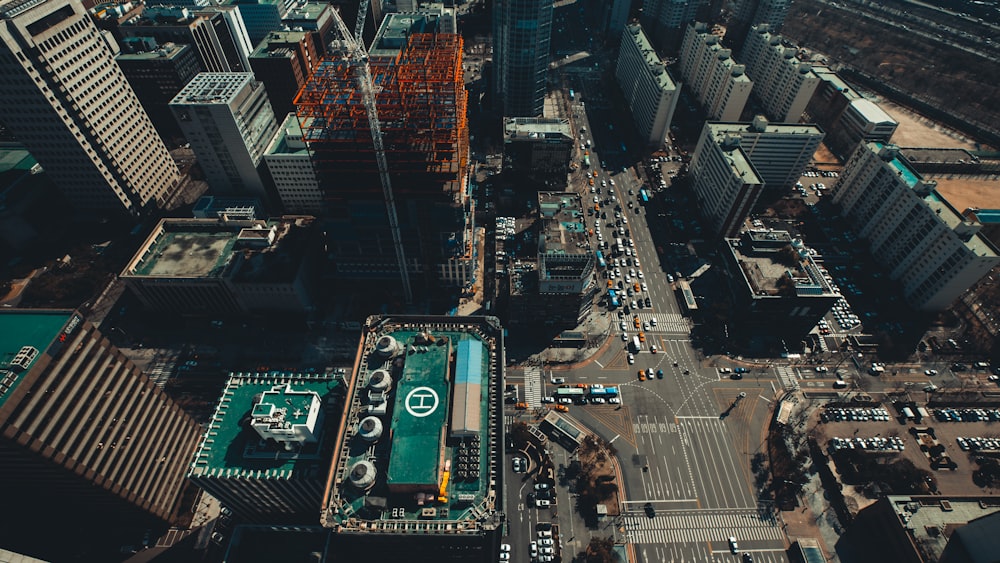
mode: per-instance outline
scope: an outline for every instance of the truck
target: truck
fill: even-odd
[[[637,335],[632,337],[632,347],[634,352],[639,352],[641,349],[641,343],[639,338]]]

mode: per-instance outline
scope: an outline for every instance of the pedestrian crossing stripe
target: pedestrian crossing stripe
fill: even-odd
[[[525,396],[524,401],[529,408],[540,408],[542,405],[541,401],[543,389],[542,374],[542,370],[536,366],[529,366],[524,369],[524,386]]]
[[[771,512],[760,513],[755,509],[748,509],[723,512],[717,509],[698,511],[683,511],[660,513],[651,518],[643,514],[626,515],[624,522],[625,532],[631,543],[646,544],[687,543],[698,543],[716,541],[723,541],[731,535],[741,542],[760,541],[783,541],[784,533]]]
[[[637,312],[632,316],[638,316],[641,323],[649,323],[650,329],[646,332],[657,332],[686,333],[690,332],[691,325],[689,320],[678,313],[665,313]],[[651,318],[657,320],[656,326],[652,326]]]

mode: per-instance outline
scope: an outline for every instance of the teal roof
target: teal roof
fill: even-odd
[[[0,375],[0,407],[4,404],[11,390],[15,388],[24,376],[58,338],[73,315],[72,311],[64,310],[15,310],[0,310]],[[37,355],[23,365],[11,369],[10,363],[22,348],[28,346],[37,350]]]
[[[909,165],[909,163],[897,156],[887,162],[895,170],[906,183],[911,188],[915,187],[920,180],[919,174]],[[880,151],[885,145],[884,143],[875,142],[873,143]]]
[[[471,340],[464,340],[459,343],[457,348],[456,371],[456,383],[459,384],[465,383],[478,384],[482,383],[484,345],[480,342]]]
[[[439,467],[449,407],[449,362],[452,342],[449,338],[444,345],[414,345],[414,336],[407,338],[408,353],[403,372],[395,393],[395,404],[392,423],[393,437],[387,479],[390,486],[409,485],[432,485],[438,483]]]
[[[323,428],[318,429],[319,442],[306,444],[300,451],[289,452],[263,446],[260,436],[243,420],[257,407],[255,402],[271,392],[283,395],[285,391],[273,391],[274,387],[290,383],[293,391],[314,391],[326,405],[327,397],[340,385],[333,375],[282,373],[233,373],[226,383],[223,394],[196,454],[190,473],[192,477],[230,477],[235,478],[252,474],[257,478],[290,476],[304,467],[320,468],[322,445],[326,439],[333,439],[332,433],[323,432]],[[326,416],[325,424],[335,423],[336,417]]]
[[[1000,224],[1000,209],[980,209],[974,213],[979,221],[984,224]]]
[[[37,163],[33,156],[25,149],[21,148],[0,148],[0,173],[7,172],[13,170],[20,170],[24,171],[31,170]]]

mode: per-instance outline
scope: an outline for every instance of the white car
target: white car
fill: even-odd
[[[614,186],[615,184],[615,183],[614,179],[610,179],[609,181],[611,186]]]
[[[623,342],[627,342],[629,340],[629,336],[628,334],[623,332],[621,336],[621,338]]]
[[[561,404],[572,404],[572,399],[568,397],[562,397],[557,400]]]
[[[641,290],[644,292],[648,292],[647,285],[644,281],[641,285]]]
[[[549,500],[541,499],[536,499],[536,507],[539,508],[545,508],[550,507],[551,503]]]
[[[733,554],[737,554],[740,552],[736,538],[733,536],[728,537],[728,542],[730,550]]]
[[[499,561],[509,561],[510,559],[510,553],[508,552],[501,552],[499,555]]]
[[[545,396],[547,397],[542,397],[541,402],[544,403],[555,403],[555,398],[550,396]]]
[[[538,530],[537,534],[539,538],[551,538],[552,536],[552,532],[548,530]]]
[[[538,541],[539,545],[547,547],[550,547],[554,545],[554,543],[552,539],[546,538],[545,539],[541,539]]]
[[[605,404],[605,399],[601,397],[594,397],[590,400],[592,404]]]
[[[630,353],[628,355],[628,363],[631,364],[629,365],[634,364],[635,360],[634,354]]]
[[[501,544],[500,548],[501,552],[510,552],[511,550],[511,545],[509,544]]]
[[[538,553],[538,547],[536,542],[531,540],[530,545],[530,549],[531,557],[533,558],[537,557]]]
[[[613,404],[621,404],[621,400],[620,397],[611,397],[609,398],[608,399],[608,403]]]
[[[651,326],[655,327],[657,324],[657,320],[655,317],[651,317],[649,322]]]
[[[620,330],[625,331],[629,328],[628,327],[627,324],[623,321],[621,321],[619,327],[620,325]]]
[[[643,279],[644,277],[644,275],[642,271],[640,269],[637,274],[637,276],[639,279]]]
[[[596,384],[591,384],[590,387],[592,389],[604,389],[604,385],[603,384],[595,383]]]

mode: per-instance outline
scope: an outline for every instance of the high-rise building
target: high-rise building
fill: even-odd
[[[97,30],[89,16],[76,0],[10,1],[0,3],[0,17],[4,24],[0,34],[4,56],[0,57],[0,74],[5,78],[0,85],[0,120],[25,145],[71,202],[82,210],[136,213],[163,205],[178,183],[178,170],[157,132],[117,63],[107,37]]]
[[[315,524],[323,501],[324,479],[332,452],[344,391],[341,378],[334,374],[292,374],[272,373],[232,373],[223,388],[222,397],[198,447],[187,477],[246,520],[255,522]]]
[[[269,99],[276,115],[283,116],[295,111],[294,99],[298,91],[308,79],[313,69],[319,62],[319,55],[313,43],[313,34],[305,31],[272,31],[263,39],[250,56],[250,65],[256,79],[264,84]]]
[[[616,69],[616,77],[628,106],[638,133],[643,137],[648,145],[655,147],[663,145],[669,133],[673,114],[680,96],[681,89],[668,72],[666,65],[656,53],[641,26],[637,22],[627,26],[622,34]]]
[[[238,6],[249,37],[250,45],[257,45],[270,32],[282,29],[282,20],[290,11],[296,0],[228,0],[225,4],[231,6]]]
[[[648,33],[653,43],[658,49],[676,53],[682,39],[685,27],[696,19],[700,11],[707,6],[708,0],[643,0],[641,20],[643,27]]]
[[[718,36],[710,32],[707,23],[695,22],[687,27],[682,44],[679,63],[681,75],[698,101],[702,106],[709,120],[726,121],[738,121],[749,99],[754,84],[745,73],[745,66],[737,63],[732,57],[730,51],[720,45]]]
[[[722,238],[732,238],[737,236],[761,193],[764,183],[748,156],[741,147],[741,139],[738,134],[716,131],[707,124],[693,153],[689,169],[692,180],[692,185],[702,216],[708,220],[715,236]]]
[[[841,212],[858,237],[865,240],[874,258],[901,287],[903,295],[910,305],[920,310],[939,311],[944,309],[1000,262],[996,247],[979,232],[983,225],[973,215],[964,216],[936,191],[936,182],[925,180],[900,153],[897,147],[878,142],[869,142],[859,146],[850,158],[833,189],[833,202],[841,207]]]
[[[733,7],[733,12],[729,23],[726,28],[725,44],[734,49],[741,50],[751,27],[758,24],[767,24],[772,31],[777,32],[781,30],[791,4],[792,0],[737,0]]]
[[[327,477],[320,523],[331,530],[327,559],[359,560],[375,552],[384,560],[420,563],[487,563],[495,560],[500,548],[505,477],[503,469],[503,381],[504,329],[494,317],[378,316],[365,320],[353,370],[345,378],[346,397],[337,435],[332,437],[333,456]]]
[[[120,40],[127,37],[152,38],[160,45],[170,42],[190,45],[197,51],[203,72],[249,72],[247,57],[248,50],[243,52],[248,41],[245,36],[238,35],[230,25],[227,15],[232,16],[229,12],[196,12],[189,8],[173,6],[152,6],[144,9],[139,17],[130,18],[119,23],[117,19],[106,18],[102,21]]]
[[[54,509],[63,518],[76,522],[98,522],[106,529],[122,525],[176,523],[189,507],[181,503],[186,471],[200,434],[200,426],[98,331],[76,311],[4,309],[0,311],[0,460],[0,487],[7,506],[18,506],[18,517],[9,519],[0,530],[0,539],[7,547],[22,547],[22,533],[49,528]],[[30,545],[32,553],[58,551],[63,545]]]
[[[564,119],[534,118],[504,118],[504,169],[512,171],[518,175],[539,180],[565,179],[565,175],[569,173],[570,162],[575,146],[575,140],[570,123]]]
[[[125,38],[122,43],[124,52],[115,58],[161,137],[168,140],[182,138],[181,131],[168,105],[175,95],[202,70],[193,46],[170,43],[158,45],[150,38]]]
[[[264,159],[273,185],[285,213],[319,215],[324,212],[323,194],[306,145],[298,119],[294,113],[289,113],[285,118],[265,152]]]
[[[784,44],[781,36],[770,33],[770,28],[764,23],[752,27],[741,54],[741,58],[746,64],[746,73],[755,83],[754,94],[761,102],[769,118],[779,122],[796,123],[802,116],[808,103],[819,85],[820,79],[812,70],[812,65],[796,58],[797,50]]]
[[[605,34],[609,37],[618,37],[624,29],[629,17],[632,0],[588,0],[583,7],[584,15],[590,27],[599,33]]]
[[[204,7],[192,12],[196,16],[206,18],[211,22],[220,40],[222,49],[230,63],[230,72],[245,72],[249,70],[249,64],[248,57],[253,48],[240,8],[233,5],[217,5]]]
[[[505,117],[536,117],[542,115],[547,86],[547,72],[549,60],[553,12],[553,0],[498,0],[494,4],[493,29],[494,105]]]
[[[369,51],[369,66],[374,83],[380,86],[375,99],[404,252],[411,279],[416,286],[422,277],[429,284],[463,285],[472,279],[474,263],[473,203],[468,193],[469,132],[466,113],[467,95],[464,86],[461,36],[437,32],[439,18],[432,13],[388,14]],[[334,277],[394,281],[401,277],[367,113],[352,62],[339,56],[324,58],[296,99],[297,113],[324,198],[324,229]]]
[[[843,80],[831,68],[820,66],[813,69],[820,79],[820,84],[808,104],[806,111],[810,119],[824,128],[827,133],[825,144],[835,154],[845,159],[863,142],[874,141],[889,142],[898,125],[897,121],[884,111],[878,104],[864,97],[852,86]]]
[[[278,124],[263,84],[255,79],[253,73],[205,73],[198,74],[169,104],[185,137],[190,144],[213,192],[220,195],[252,196],[264,201],[269,201],[259,170],[264,151],[277,130]]]
[[[331,40],[331,32],[335,26],[334,17],[334,9],[331,3],[325,2],[302,2],[296,4],[285,16],[282,20],[283,26],[289,29],[300,29],[310,32],[313,36],[313,45],[321,56],[327,52],[327,45]]]
[[[792,124],[770,123],[760,115],[748,123],[707,122],[705,126],[706,131],[710,130],[712,135],[721,138],[727,134],[740,137],[740,147],[752,162],[755,169],[769,191],[791,188],[799,179],[824,138],[824,133],[819,127],[809,124]]]

